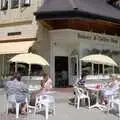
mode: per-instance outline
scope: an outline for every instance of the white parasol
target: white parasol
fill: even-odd
[[[111,58],[105,55],[99,54],[92,54],[94,55],[89,55],[82,58],[79,60],[86,62],[90,62],[96,64],[102,64],[112,66],[117,66],[117,63]]]
[[[19,54],[15,56],[8,61],[18,63],[24,63],[29,64],[29,71],[28,75],[30,75],[31,68],[31,64],[36,64],[46,66],[46,65],[49,66],[49,64],[44,58],[39,55],[31,53],[26,53],[24,54]]]

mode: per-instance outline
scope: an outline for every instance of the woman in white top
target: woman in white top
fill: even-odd
[[[41,89],[39,93],[40,94],[44,94],[52,89],[53,85],[52,87],[52,80],[49,75],[45,74],[44,73],[44,77],[43,75],[44,79],[41,83]]]
[[[38,91],[34,93],[32,93],[31,98],[31,103],[29,104],[34,105],[35,104],[35,100],[36,96],[43,95],[41,94],[46,94],[47,92],[52,90],[53,86],[52,85],[52,80],[49,75],[48,75],[44,73],[43,76],[43,81],[42,79],[40,85],[41,83],[41,89]]]

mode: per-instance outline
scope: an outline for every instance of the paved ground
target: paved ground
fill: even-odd
[[[68,90],[69,91],[63,91],[59,92],[59,90],[53,95],[55,95],[56,101],[56,112],[55,116],[49,115],[49,120],[119,120],[119,117],[111,113],[111,114],[109,113],[107,114],[97,109],[89,109],[86,107],[80,107],[80,109],[78,110],[72,105],[68,104],[69,102],[69,98],[73,97],[73,96],[72,92]],[[11,114],[7,115],[6,112],[6,102],[4,92],[2,89],[0,92],[0,120],[15,120],[15,114]],[[28,116],[22,115],[20,116],[19,120],[44,120],[44,118],[43,114],[38,114],[34,116],[33,114],[29,114]]]

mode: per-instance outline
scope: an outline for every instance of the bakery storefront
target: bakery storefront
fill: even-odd
[[[101,75],[104,73],[104,75],[108,75],[114,72],[112,66],[104,66],[104,72],[101,64],[100,66],[99,64],[99,68],[98,70],[98,65],[96,64],[93,65],[94,69],[92,72],[91,68],[92,70],[92,65],[93,64],[89,63],[80,62],[80,58],[92,54],[103,54],[111,57],[114,61],[118,63],[119,66],[120,61],[119,56],[120,58],[120,37],[107,35],[103,34],[82,31],[69,29],[65,29],[63,30],[54,30],[50,31],[51,39],[51,49],[52,55],[51,60],[52,62],[51,67],[51,71],[56,74],[55,75],[56,84],[58,84],[57,82],[61,80],[63,80],[62,79],[64,75],[68,75],[68,82],[63,85],[72,85],[77,77],[79,77],[83,72],[87,72],[90,75]],[[119,73],[119,68],[115,68],[114,73]],[[63,84],[64,83],[61,83],[59,84]]]
[[[91,71],[91,64],[89,63],[81,63],[79,59],[87,55],[92,54],[104,54],[109,56],[113,58],[118,64],[118,66],[120,62],[119,58],[120,54],[120,18],[120,10],[108,2],[103,0],[99,1],[100,0],[86,0],[83,2],[80,0],[72,1],[74,0],[56,0],[48,1],[50,0],[45,0],[42,6],[34,13],[36,17],[36,21],[44,27],[48,36],[46,44],[50,45],[49,57],[50,55],[50,73],[54,81],[54,85],[57,87],[65,87],[71,85],[75,82],[76,77],[80,77],[83,71],[87,71],[89,74],[94,75],[103,74],[103,70],[101,65],[99,66],[99,70],[97,64],[94,65],[94,71]],[[104,74],[112,74],[110,73],[114,71],[111,67],[105,66],[105,69]],[[119,68],[115,68],[114,72],[119,73]],[[98,7],[101,6],[103,7]],[[104,12],[103,10],[104,7]]]

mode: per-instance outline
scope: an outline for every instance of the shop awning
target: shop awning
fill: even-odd
[[[20,42],[12,42],[0,43],[0,54],[12,54],[23,53],[27,53],[30,47],[33,45],[34,41],[24,41]]]

